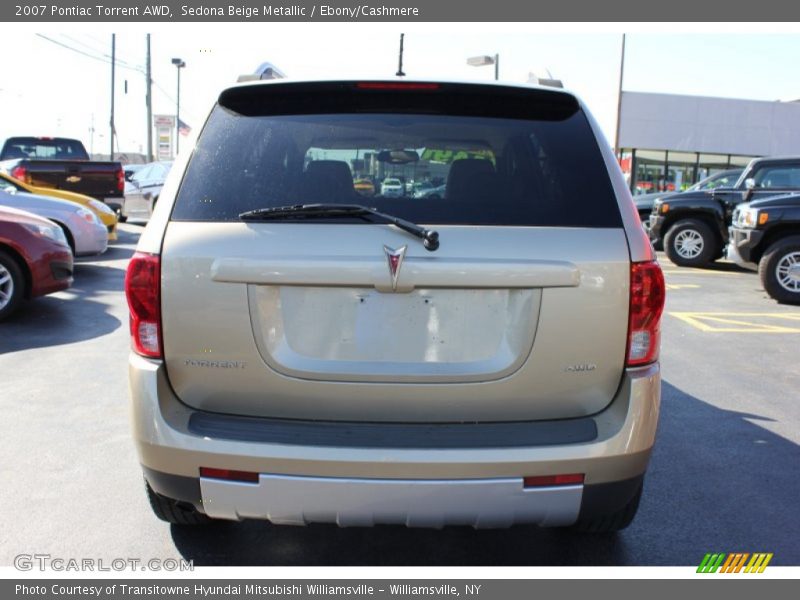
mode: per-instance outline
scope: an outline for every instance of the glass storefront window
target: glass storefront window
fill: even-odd
[[[755,157],[751,156],[670,151],[633,149],[624,149],[621,154],[620,163],[634,195],[668,191],[684,191],[696,183],[714,175],[733,169],[742,169]],[[715,181],[712,187],[733,185],[725,182]],[[731,175],[733,184],[738,177]]]
[[[636,195],[663,191],[666,185],[665,176],[665,167],[666,153],[663,151],[641,150],[637,149],[635,163],[636,169],[632,192]]]
[[[699,157],[699,161],[698,180],[728,169],[729,167],[729,160],[728,155],[716,154],[707,154],[701,153]]]
[[[666,184],[666,191],[684,191],[690,187],[695,181],[695,168],[697,156],[695,153],[672,151],[668,152],[668,170]]]

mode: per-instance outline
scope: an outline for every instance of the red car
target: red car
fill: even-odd
[[[73,283],[73,257],[62,229],[56,224],[27,212],[0,206],[0,322],[11,315],[20,305],[23,300],[48,294],[68,288]]]

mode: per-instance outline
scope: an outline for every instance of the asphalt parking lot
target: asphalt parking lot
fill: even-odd
[[[800,420],[798,352],[800,345],[800,307],[779,306],[762,291],[757,275],[723,262],[708,270],[680,269],[662,258],[668,284],[668,300],[663,325],[663,399],[659,436],[639,513],[632,526],[617,536],[599,537],[526,527],[492,531],[457,528],[435,531],[398,528],[340,529],[333,526],[279,527],[259,522],[223,524],[203,529],[172,527],[155,519],[147,505],[129,433],[126,372],[128,348],[127,309],[122,291],[124,268],[142,228],[129,224],[121,226],[120,240],[98,259],[79,259],[72,289],[28,304],[16,318],[0,326],[0,406],[3,416],[0,428],[2,526],[0,530],[0,565],[10,565],[17,554],[45,553],[62,558],[186,558],[203,565],[697,565],[706,552],[772,552],[774,565],[800,565],[797,500],[800,496]]]

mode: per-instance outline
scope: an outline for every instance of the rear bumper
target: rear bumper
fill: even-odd
[[[183,405],[172,393],[161,363],[132,355],[130,362],[130,375],[134,437],[146,477],[156,493],[192,503],[211,516],[223,518],[265,518],[280,523],[336,522],[342,525],[370,525],[376,523],[402,523],[415,526],[470,525],[478,527],[496,527],[525,522],[543,525],[567,525],[597,509],[598,502],[622,505],[635,494],[647,465],[656,434],[660,396],[660,374],[658,364],[626,372],[616,397],[606,409],[592,417],[598,434],[590,441],[559,443],[555,440],[536,446],[452,448],[376,447],[304,444],[301,437],[294,443],[259,442],[193,432],[190,421],[197,412]],[[523,489],[523,476],[585,473],[585,484]],[[258,472],[259,483],[241,483],[199,477],[200,466]]]

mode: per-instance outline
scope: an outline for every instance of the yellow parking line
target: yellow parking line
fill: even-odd
[[[767,333],[800,333],[800,327],[790,327],[759,322],[764,319],[785,319],[791,321],[800,321],[800,314],[777,313],[741,312],[670,312],[669,314],[704,332]]]

